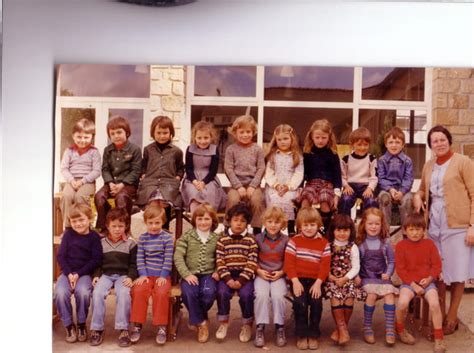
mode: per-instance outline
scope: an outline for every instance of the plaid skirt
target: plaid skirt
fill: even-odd
[[[323,203],[327,203],[331,209],[334,207],[334,199],[335,195],[332,183],[322,179],[314,179],[307,181],[305,186],[301,193],[297,199],[298,203],[300,203],[305,199],[313,205]]]

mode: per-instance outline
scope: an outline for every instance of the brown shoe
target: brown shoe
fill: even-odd
[[[336,343],[338,343],[339,339],[339,333],[337,327],[335,328],[337,329],[334,329],[330,336],[330,339],[334,341]]]
[[[363,337],[365,342],[370,344],[374,344],[375,342],[375,338],[374,333],[372,329],[373,328],[368,327],[364,327],[364,332]]]
[[[346,323],[344,315],[344,309],[337,308],[333,308],[332,310],[335,321],[336,321],[338,333],[338,344],[341,345],[345,345],[350,339],[349,332],[348,332]]]
[[[444,340],[439,340],[435,339],[434,349],[433,352],[436,353],[445,353],[446,351],[446,347],[444,343]]]
[[[385,340],[386,344],[390,346],[394,345],[396,341],[396,337],[394,332],[392,331],[387,331],[385,336]]]
[[[459,324],[459,320],[457,319],[454,321],[450,321],[446,320],[443,325],[443,331],[444,335],[449,335],[453,334],[457,329],[458,331]]]
[[[308,348],[311,350],[317,350],[319,348],[319,344],[317,339],[313,337],[309,337],[308,340]]]
[[[204,322],[197,326],[197,341],[200,343],[204,343],[208,341],[209,337],[209,329],[208,322],[206,319]]]
[[[304,350],[308,349],[308,341],[307,337],[298,337],[297,340],[296,345],[299,350]]]
[[[403,329],[403,331],[398,333],[398,334],[400,341],[404,343],[404,344],[413,345],[415,344],[415,340],[414,336],[409,333],[406,329]]]

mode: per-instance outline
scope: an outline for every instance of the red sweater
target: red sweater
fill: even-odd
[[[289,240],[288,244],[285,251],[284,266],[284,270],[290,280],[296,277],[299,278],[308,278],[325,280],[329,274],[330,266],[330,246],[327,240],[319,236],[312,238],[308,238],[301,234],[298,234]]]
[[[417,242],[414,242],[408,239],[404,239],[396,245],[395,256],[395,265],[396,271],[403,283],[409,285],[414,281],[418,281],[429,276],[435,279],[439,277],[441,270],[441,259],[437,248],[433,241],[429,239],[423,239]]]

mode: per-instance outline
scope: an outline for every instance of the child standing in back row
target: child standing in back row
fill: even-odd
[[[269,146],[269,150],[266,156],[266,162],[265,179],[266,183],[265,196],[267,205],[274,205],[283,209],[288,220],[288,234],[295,234],[295,211],[293,201],[296,198],[297,190],[303,180],[303,159],[299,148],[297,136],[293,128],[285,123],[276,127],[271,141]]]
[[[251,224],[253,228],[253,234],[258,234],[261,230],[261,214],[263,210],[263,194],[260,185],[265,169],[264,153],[261,147],[254,143],[253,139],[257,131],[257,125],[253,117],[249,115],[238,116],[230,128],[230,132],[237,141],[226,148],[225,156],[224,169],[232,187],[228,192],[227,199],[226,211],[241,201],[249,203],[251,210],[252,217]]]
[[[327,231],[331,218],[333,210],[337,207],[341,192],[342,185],[340,160],[337,151],[336,140],[331,126],[328,120],[322,119],[314,122],[307,134],[305,139],[303,155],[304,163],[304,174],[305,186],[298,200],[303,208],[316,204],[320,204],[320,212],[323,222],[325,230]]]
[[[66,182],[62,193],[61,202],[61,212],[64,216],[64,226],[69,227],[70,225],[68,216],[70,207],[75,203],[84,203],[89,204],[89,197],[95,193],[95,180],[101,175],[101,159],[99,151],[92,145],[92,141],[95,134],[95,124],[91,121],[87,119],[81,119],[73,125],[72,137],[74,144],[65,150],[61,163],[61,173]]]
[[[393,285],[391,281],[395,266],[395,258],[392,246],[390,245],[388,228],[386,225],[383,212],[376,208],[368,208],[364,212],[358,228],[357,241],[360,253],[360,262],[361,266],[359,274],[362,281],[363,288],[367,295],[364,307],[364,340],[371,344],[375,343],[374,333],[372,327],[372,320],[376,302],[379,299],[384,298],[385,325],[386,329],[385,340],[388,345],[393,345],[395,341],[395,295],[399,292]]]

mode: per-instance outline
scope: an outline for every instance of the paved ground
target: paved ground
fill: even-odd
[[[142,338],[139,343],[127,348],[121,348],[116,345],[117,332],[112,330],[113,324],[114,297],[108,297],[107,304],[106,327],[110,329],[106,331],[103,344],[98,347],[91,347],[87,342],[70,344],[64,341],[65,334],[61,323],[57,322],[53,328],[53,352],[143,352],[156,351],[177,353],[182,352],[220,352],[224,350],[228,352],[256,352],[262,350],[254,347],[252,343],[239,343],[238,336],[240,325],[238,303],[237,298],[234,298],[232,303],[231,322],[228,337],[223,343],[218,343],[214,336],[216,331],[215,306],[211,309],[211,337],[208,343],[200,344],[195,341],[195,333],[187,329],[187,311],[183,308],[183,319],[180,324],[177,341],[169,342],[164,347],[158,347],[154,340],[155,330],[149,321],[145,326]],[[365,344],[362,339],[361,324],[363,320],[363,308],[361,303],[357,303],[350,324],[351,341],[346,347],[342,348],[333,344],[328,337],[335,326],[329,310],[329,304],[326,300],[324,308],[321,326],[322,334],[320,341],[320,351],[329,352],[366,352],[370,351],[381,352],[432,352],[433,343],[428,341],[418,329],[417,322],[410,326],[417,338],[416,346],[408,346],[399,342],[393,347],[387,347],[384,343],[384,319],[380,302],[376,310],[374,327],[377,341],[374,345]],[[466,325],[462,324],[454,335],[446,336],[446,342],[449,352],[474,352],[474,334]],[[293,320],[289,304],[286,328],[288,343],[285,348],[276,347],[273,341],[274,337],[272,328],[267,326],[267,346],[263,349],[278,352],[297,351],[293,331]],[[463,299],[463,306],[460,312],[473,323],[474,303],[474,292],[467,292]]]

